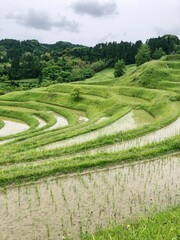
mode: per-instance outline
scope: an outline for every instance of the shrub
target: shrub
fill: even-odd
[[[71,96],[74,100],[79,101],[80,99],[80,88],[77,88],[73,89],[73,90],[71,94]]]
[[[123,75],[124,74],[125,64],[123,59],[119,60],[118,61],[115,65],[114,70],[115,68],[114,75],[115,77],[119,77]]]

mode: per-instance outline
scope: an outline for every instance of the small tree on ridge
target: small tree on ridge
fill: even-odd
[[[138,66],[139,66],[146,62],[151,60],[151,51],[148,45],[147,44],[143,44],[139,49],[137,55],[135,57],[137,67]]]
[[[125,64],[123,59],[119,60],[118,60],[115,65],[114,70],[114,75],[115,77],[119,77],[123,75],[125,73],[124,68],[125,70]]]
[[[80,88],[74,88],[71,94],[71,96],[74,100],[79,101],[80,99]]]

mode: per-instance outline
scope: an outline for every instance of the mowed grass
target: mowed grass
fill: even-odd
[[[124,224],[117,226],[113,226],[105,230],[99,231],[97,233],[90,235],[83,236],[82,235],[81,240],[133,240],[156,240],[154,239],[161,240],[179,240],[180,238],[180,206],[177,206],[177,207],[170,209],[157,213],[158,212],[153,213],[148,217],[146,216],[136,221],[129,221]]]

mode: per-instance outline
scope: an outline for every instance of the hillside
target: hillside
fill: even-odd
[[[98,151],[98,146],[111,144],[130,139],[134,136],[140,136],[164,126],[171,122],[179,116],[179,89],[178,68],[180,65],[179,57],[174,56],[171,60],[167,57],[158,61],[148,62],[134,70],[134,66],[130,67],[125,75],[115,80],[111,77],[112,72],[108,70],[104,70],[91,79],[84,82],[79,82],[68,84],[58,84],[43,88],[39,88],[28,91],[20,91],[7,94],[0,97],[1,111],[1,116],[5,118],[14,118],[26,122],[29,127],[28,131],[14,135],[1,136],[1,141],[8,141],[9,143],[1,146],[1,164],[7,164],[21,161],[23,154],[23,162],[35,161],[42,158],[42,152],[37,151],[33,152],[31,149],[41,148],[45,147],[43,154],[49,158],[61,156],[63,152],[65,158],[67,153],[74,152],[81,153],[85,147],[87,152],[95,146]],[[131,129],[126,133],[119,134],[116,130],[104,138],[94,136],[91,141],[88,139],[89,131],[98,135],[101,131],[109,125],[114,124],[119,119],[129,113],[133,114],[135,118],[133,126],[126,126]],[[66,127],[62,129],[58,127],[56,130],[50,131],[49,128],[58,121],[58,114],[63,116],[67,120]],[[72,142],[70,138],[74,138],[74,143],[71,143],[72,147],[67,149],[59,148],[61,145],[61,140]],[[82,143],[74,148],[73,145],[76,142],[76,138],[80,140],[81,136],[87,135],[87,143]],[[56,150],[52,151],[46,150],[46,145],[52,145],[57,142],[60,144]],[[75,99],[72,94],[77,88],[80,93],[79,99]],[[6,153],[10,147],[10,152],[9,159],[6,158]],[[44,123],[42,128],[37,126],[42,122]],[[84,124],[80,124],[81,118],[84,119]],[[107,76],[108,81],[104,81]],[[48,174],[52,174],[47,169]],[[49,164],[53,165],[53,161]]]
[[[180,83],[179,74],[180,76],[180,55],[174,55],[172,56],[166,56],[157,61],[155,60],[144,64],[133,71],[129,72],[130,73],[123,77],[120,79],[122,80],[117,82],[117,85],[121,84],[125,84],[138,86],[151,88],[166,89],[177,91],[179,91]]]
[[[180,130],[180,110],[179,93],[180,59],[179,55],[172,55],[148,62],[138,67],[134,65],[129,65],[124,76],[115,79],[111,68],[100,71],[90,78],[82,82],[62,83],[21,91],[10,92],[0,96],[0,186],[5,191],[1,194],[3,211],[0,223],[0,230],[5,225],[4,218],[14,230],[16,221],[11,209],[18,209],[19,223],[26,239],[35,234],[36,238],[46,236],[47,232],[56,240],[58,236],[72,238],[87,232],[94,232],[97,226],[107,227],[111,224],[110,219],[118,224],[124,219],[146,212],[152,211],[153,207],[162,210],[168,206],[175,206],[179,201],[178,187],[180,184],[178,176],[179,162]],[[46,223],[47,227],[33,233],[32,228],[27,232],[28,218],[31,214],[40,228],[40,216]],[[120,208],[128,203],[127,209],[117,212]],[[13,201],[8,196],[13,196],[17,200]],[[137,196],[133,189],[139,189]],[[59,207],[59,200],[64,208]],[[25,210],[27,217],[23,216]],[[148,203],[151,197],[151,204]]]
[[[139,40],[134,43],[121,41],[120,43],[116,42],[103,43],[99,43],[93,47],[88,47],[61,41],[57,42],[54,44],[44,44],[40,43],[36,40],[30,40],[20,41],[12,39],[0,40],[0,93],[19,90],[27,90],[36,87],[45,87],[53,84],[66,82],[83,81],[94,76],[98,72],[104,69],[110,68],[114,68],[115,64],[121,59],[128,65],[137,63],[136,57],[139,51],[144,44]],[[146,61],[152,59],[157,60],[162,56],[178,53],[180,48],[180,41],[177,36],[169,35],[165,35],[157,38],[151,38],[146,41],[146,44],[149,50],[149,57]],[[147,74],[153,74],[150,69],[147,69]],[[143,79],[141,79],[141,85],[143,85]],[[158,69],[156,69],[158,74]]]

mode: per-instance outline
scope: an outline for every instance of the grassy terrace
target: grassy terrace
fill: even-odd
[[[127,163],[150,159],[179,152],[180,140],[180,97],[179,93],[180,79],[180,62],[176,56],[164,57],[158,61],[152,61],[137,68],[133,65],[127,67],[126,73],[123,77],[114,79],[112,69],[106,69],[86,81],[67,84],[58,84],[28,91],[13,92],[0,96],[0,189],[5,189],[10,186],[32,182],[49,177],[95,169]],[[160,213],[149,218],[142,219],[138,222],[112,228],[94,235],[82,237],[85,239],[178,239],[179,230],[175,227],[179,224],[179,206],[171,211]],[[28,125],[28,129],[24,131],[20,129],[18,133],[1,133],[6,126],[6,119],[14,124],[18,122]],[[70,93],[76,88],[80,88],[80,100],[75,100]],[[154,229],[166,222],[157,233]],[[161,238],[158,236],[166,236]]]
[[[113,239],[114,240],[126,240],[135,239],[139,240],[154,239],[162,239],[167,240],[172,239],[176,239],[178,240],[180,236],[180,231],[179,227],[180,223],[180,207],[175,207],[177,208],[169,209],[168,210],[158,213],[152,213],[150,217],[145,217],[136,222],[131,222],[124,224],[120,226],[112,226],[111,228],[107,229],[104,231],[100,231],[95,234],[87,236],[84,236],[80,239],[87,240],[98,240],[102,239],[107,240]]]
[[[13,92],[0,97],[0,116],[24,121],[30,127],[28,131],[22,132],[15,135],[0,136],[0,153],[1,155],[0,164],[3,168],[3,173],[0,175],[1,185],[7,184],[21,180],[31,180],[31,176],[26,177],[27,171],[31,173],[33,179],[63,172],[74,171],[78,171],[95,165],[92,160],[85,160],[88,158],[92,158],[96,160],[97,166],[102,164],[102,162],[96,154],[92,156],[87,155],[91,150],[123,143],[140,137],[146,135],[150,132],[154,132],[174,122],[179,117],[180,111],[179,93],[167,83],[166,88],[158,89],[164,81],[171,83],[178,82],[178,75],[179,61],[170,61],[165,58],[159,61],[154,61],[145,64],[137,68],[134,65],[127,68],[127,73],[121,78],[114,80],[113,73],[111,69],[104,70],[85,82],[55,85],[44,88],[27,91]],[[53,130],[47,130],[57,123],[56,114],[65,118],[68,122],[68,126],[63,126]],[[122,125],[117,121],[127,115],[128,113],[132,113],[132,119],[127,119],[129,125],[124,131],[123,129],[118,130],[117,126]],[[20,176],[15,174],[11,174],[11,181],[4,181],[3,176],[9,174],[9,165],[21,172]],[[81,97],[79,101],[75,101],[71,96],[72,90],[77,87],[81,90]],[[109,153],[105,153],[103,162],[114,162],[113,154]],[[64,159],[68,159],[70,155],[73,160],[73,155],[77,155],[81,160],[80,167],[77,158],[70,162],[71,167],[64,170],[70,164]],[[175,137],[174,145],[170,147],[169,151],[178,151],[178,145],[179,137]],[[168,139],[164,142],[158,142],[158,149],[167,144]],[[30,163],[34,164],[36,161],[42,163],[37,165],[30,171]],[[79,119],[84,116],[88,121],[82,123]],[[37,127],[42,121],[45,123],[42,127]],[[44,169],[43,162],[48,165],[47,170]],[[128,152],[122,153],[121,156],[127,156]],[[146,148],[151,148],[152,140]],[[2,127],[4,123],[1,119],[0,126]],[[156,89],[154,89],[154,85],[156,80]],[[6,171],[6,166],[8,166],[7,174]],[[143,152],[143,148],[138,150]],[[86,159],[82,156],[86,154]],[[28,161],[28,166],[24,165]],[[164,152],[159,150],[160,154]],[[104,82],[108,82],[107,86]],[[22,163],[22,170],[20,167]]]

